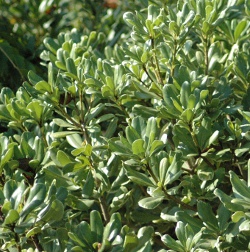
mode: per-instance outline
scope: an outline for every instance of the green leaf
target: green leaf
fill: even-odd
[[[33,228],[26,233],[26,237],[28,238],[40,233],[41,233],[42,229],[41,231],[41,227],[35,227]]]
[[[135,141],[141,138],[141,137],[135,129],[136,128],[134,128],[130,126],[126,127],[126,137],[129,143],[131,144]]]
[[[96,107],[92,108],[85,116],[86,123],[88,123],[94,118],[102,112],[105,107],[105,104],[99,103]]]
[[[75,148],[79,148],[83,147],[82,142],[83,144],[83,141],[80,135],[78,134],[74,134],[66,136],[66,138],[68,142],[71,146]]]
[[[182,173],[181,167],[182,165],[181,155],[182,154],[178,153],[176,155],[175,153],[174,159],[173,159],[171,164],[168,168],[166,172],[165,178],[163,184],[165,185],[170,184],[179,178]],[[164,169],[164,167],[161,168]],[[166,170],[166,167],[165,168]]]
[[[1,208],[1,212],[5,215],[7,215],[8,212],[13,208],[11,203],[12,202],[8,201],[5,200]]]
[[[249,122],[250,122],[250,112],[246,111],[244,111],[238,110],[239,113]]]
[[[213,212],[210,204],[200,201],[199,201],[197,205],[198,209],[198,214],[204,223],[207,227],[215,232],[219,231],[218,222]]]
[[[221,201],[227,209],[228,209],[235,212],[238,211],[243,211],[244,209],[245,208],[241,205],[237,205],[239,204],[232,203],[233,198],[229,196],[222,191],[217,188],[216,188],[214,192],[215,195],[220,198]]]
[[[27,200],[20,214],[21,217],[24,218],[31,212],[35,209],[37,208],[43,203],[46,196],[46,187],[44,184],[40,183],[36,183],[31,189]]]
[[[250,188],[248,188],[245,182],[241,181],[237,175],[232,171],[229,171],[230,177],[231,182],[233,187],[233,191],[236,197],[238,198],[242,198],[248,202],[250,203]]]
[[[69,232],[68,234],[69,238],[73,240],[73,241],[81,246],[82,247],[77,248],[79,247],[73,247],[75,248],[71,251],[85,251],[81,248],[87,248],[88,246],[88,244],[86,244],[86,241],[81,239],[77,236],[78,235],[72,232]]]
[[[16,182],[17,181],[12,180],[8,180],[5,184],[3,190],[4,197],[8,200],[10,200],[10,199],[12,195],[18,187],[18,186]]]
[[[146,197],[148,198],[144,198],[138,202],[139,206],[146,209],[153,209],[160,205],[164,199],[164,197]]]
[[[124,168],[128,171],[127,172],[129,179],[130,179],[134,182],[140,185],[144,186],[148,186],[155,187],[154,183],[150,180],[148,176],[147,176],[143,173],[138,172],[132,169],[133,168],[126,167]]]
[[[17,210],[11,209],[12,210],[8,211],[7,215],[5,217],[3,225],[9,225],[15,223],[19,218],[19,212],[18,214]]]
[[[174,240],[171,236],[167,234],[168,235],[163,235],[161,238],[162,242],[168,247],[177,252],[185,252],[185,248],[180,244]]]
[[[3,87],[1,90],[0,95],[0,99],[3,104],[8,104],[13,97],[14,99],[14,94],[12,90],[8,87]]]
[[[92,243],[96,242],[95,241],[89,225],[87,222],[83,221],[78,225],[77,224],[76,235],[80,240],[84,241],[84,242],[87,246],[91,248],[92,247]]]
[[[117,155],[126,156],[130,156],[130,158],[132,154],[132,150],[128,148],[126,147],[128,146],[124,146],[124,144],[122,142],[118,141],[109,140],[108,143],[110,149]],[[131,147],[132,149],[132,146]]]
[[[71,58],[67,58],[66,61],[66,66],[67,70],[71,75],[72,78],[77,80],[78,79],[77,74],[77,72],[74,60]]]
[[[219,132],[217,129],[210,137],[208,142],[208,146],[211,146],[209,145],[216,143],[214,142],[218,139],[219,133]]]
[[[94,200],[86,199],[84,199],[82,200],[75,196],[71,194],[69,194],[65,201],[67,206],[71,207],[70,208],[82,211],[89,211],[89,210],[92,206],[94,202]]]
[[[138,232],[137,237],[139,237],[139,243],[137,247],[138,249],[133,250],[133,252],[134,252],[138,251],[142,246],[142,251],[148,252],[152,251],[152,248],[150,244],[153,237],[154,237],[155,233],[155,231],[153,227],[151,226],[145,226],[141,228],[140,228]]]
[[[132,151],[134,155],[144,156],[145,154],[145,150],[144,146],[145,144],[144,140],[140,139],[135,140],[132,144]]]
[[[142,26],[139,21],[137,17],[131,12],[126,12],[125,14],[124,12],[123,18],[126,23],[130,26],[140,27]],[[144,33],[145,33],[144,29],[143,32]]]
[[[116,117],[112,119],[109,124],[105,132],[104,137],[108,139],[112,137],[115,132],[117,128],[118,118],[116,118]]]
[[[71,126],[73,125],[64,120],[59,118],[54,118],[53,121],[54,123],[61,127],[69,128],[73,127]]]
[[[87,47],[88,47],[93,44],[96,39],[97,35],[97,32],[95,31],[91,31],[88,38]]]
[[[197,174],[200,180],[205,181],[212,180],[214,177],[214,170],[209,166],[202,166],[201,169],[198,170]]]
[[[246,215],[245,214],[243,211],[239,211],[235,212],[232,216],[232,221],[235,223],[239,222],[243,217],[244,219]]]
[[[99,250],[101,251],[105,251],[106,244],[109,248],[110,246],[110,245],[117,237],[120,233],[122,227],[121,222],[121,217],[119,213],[113,213],[111,217],[109,222],[108,223],[105,227],[103,234],[102,246],[101,247]]]
[[[53,222],[60,221],[62,218],[64,214],[64,206],[62,202],[60,200],[56,199],[53,201],[42,210],[38,215],[38,221],[42,221],[46,223],[47,222]]]
[[[189,123],[193,120],[194,114],[194,113],[191,109],[187,109],[183,111],[180,117],[182,120],[188,123]]]
[[[36,85],[38,82],[43,81],[45,81],[43,79],[32,71],[29,71],[28,74],[28,78],[31,83],[31,84]]]
[[[198,154],[198,151],[196,146],[193,141],[193,139],[189,131],[185,128],[184,128],[177,124],[176,125],[175,123],[173,132],[174,134],[174,141],[178,141],[177,145],[179,145],[179,143],[183,143],[183,145],[182,149],[186,148],[185,149],[189,155],[196,154]]]
[[[159,180],[164,187],[165,185],[166,181],[165,183],[168,168],[169,164],[168,160],[166,157],[164,158],[160,161],[159,170]]]
[[[90,213],[90,225],[91,233],[92,231],[94,238],[95,236],[95,241],[101,243],[103,236],[104,227],[103,224],[101,216],[99,212],[95,210],[92,210]]]
[[[19,206],[19,205],[22,201],[24,194],[24,193],[26,189],[25,181],[23,180],[18,186],[14,192],[12,194],[10,198],[11,204],[12,202],[13,209],[18,210]]]
[[[176,214],[177,220],[182,222],[186,224],[189,224],[192,229],[193,229],[195,233],[199,232],[203,226],[203,225],[202,221],[198,218],[197,218],[192,215],[191,215],[184,211],[178,211]]]
[[[52,133],[52,136],[55,138],[63,138],[73,134],[77,134],[80,132],[78,131],[60,131]]]
[[[0,173],[6,163],[11,159],[14,153],[14,145],[10,145],[10,143],[7,148],[8,148],[5,153],[2,153],[0,163]]]
[[[154,117],[152,117],[148,119],[146,128],[145,135],[144,139],[147,145],[147,150],[149,150],[152,143],[157,137],[157,136],[159,132],[159,128],[157,124],[157,119]]]
[[[131,126],[135,129],[135,132],[132,133],[135,133],[135,137],[133,141],[140,138],[145,134],[146,127],[146,123],[143,117],[139,116],[135,117],[132,120]],[[136,136],[140,135],[139,136],[139,137]]]
[[[103,238],[107,237],[108,241],[112,242],[120,232],[122,227],[121,221],[121,217],[119,213],[113,213],[111,217],[109,222],[105,228],[104,231]]]
[[[165,147],[165,143],[164,145],[163,141],[159,140],[154,140],[151,145],[150,148],[149,152],[149,156],[151,156],[155,154],[157,152],[158,152]]]
[[[124,241],[123,248],[125,249],[122,251],[126,252],[130,252],[134,250],[133,249],[137,246],[138,242],[138,238],[135,234],[131,233],[130,233],[126,235]]]
[[[27,105],[27,109],[29,110],[31,116],[39,123],[40,123],[43,113],[44,109],[43,105],[38,101],[34,100]]]
[[[189,82],[185,81],[182,85],[181,87],[180,94],[180,99],[181,103],[184,108],[188,108],[189,98],[189,97],[191,93],[191,84]]]
[[[248,23],[247,22],[246,20],[241,20],[237,25],[234,31],[234,40],[237,41],[238,39],[239,38],[246,27]]]
[[[57,168],[53,167],[55,166],[51,166],[44,169],[46,179],[49,181],[51,181],[56,180],[56,184],[59,188],[61,185],[62,187],[78,189],[79,187],[75,185],[73,185],[72,181],[66,176],[64,176],[58,172]]]
[[[47,49],[49,49],[52,53],[56,55],[58,48],[59,50],[59,45],[56,43],[54,39],[47,37],[46,37],[43,42]]]
[[[183,246],[183,247],[187,247],[186,246],[187,239],[185,231],[186,228],[184,223],[180,221],[178,221],[175,229],[175,232],[178,239]],[[187,237],[192,239],[193,237],[192,238],[192,233],[190,233],[187,235],[189,236]],[[187,223],[186,226],[188,225]]]
[[[46,92],[51,93],[52,91],[50,84],[43,80],[35,84],[35,89],[42,92]]]
[[[60,149],[57,153],[57,159],[63,167],[64,166],[65,166],[70,163],[74,162],[75,161],[66,154],[66,153],[61,150]]]
[[[99,124],[99,123],[103,122],[108,121],[114,118],[114,114],[107,114],[100,116],[96,121],[95,123]]]
[[[12,116],[9,111],[6,107],[5,105],[0,104],[0,119],[4,121],[12,121],[13,117],[12,119]]]
[[[250,220],[246,220],[242,222],[239,227],[239,231],[246,235],[247,236],[249,236],[250,232]]]
[[[177,90],[173,84],[165,84],[163,88],[163,97],[166,104],[166,107],[169,111],[177,116],[180,114],[180,111],[176,109],[176,108],[173,103],[173,100],[178,100],[177,94],[178,96],[178,92]],[[181,104],[178,105],[181,106]]]
[[[94,188],[95,185],[93,176],[91,171],[90,170],[88,174],[82,190],[82,194],[84,197],[88,197],[88,198],[92,196]]]

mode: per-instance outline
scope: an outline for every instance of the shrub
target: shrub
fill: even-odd
[[[250,79],[249,26],[250,7],[248,1],[203,0],[193,1],[180,0],[163,3],[154,0],[145,10],[124,13],[124,20],[131,29],[130,38],[124,35],[118,45],[103,47],[106,33],[93,31],[84,33],[75,30],[60,33],[56,39],[47,37],[44,41],[46,49],[41,56],[48,69],[47,79],[42,78],[33,71],[28,72],[28,80],[15,94],[10,88],[2,88],[0,96],[0,119],[8,124],[8,130],[2,133],[0,140],[1,160],[0,164],[1,180],[0,202],[1,206],[1,249],[12,251],[128,251],[237,251],[250,249],[249,174],[250,165],[249,161],[250,117],[248,96]]]

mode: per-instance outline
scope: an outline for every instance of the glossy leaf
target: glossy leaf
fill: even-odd
[[[7,214],[4,221],[4,225],[9,225],[15,223],[19,218],[19,214],[16,210],[12,209],[7,213]]]
[[[24,218],[31,212],[35,209],[37,208],[43,203],[46,196],[46,189],[45,185],[41,183],[36,183],[31,189],[25,205],[22,210],[21,214],[19,215],[23,218]]]
[[[165,197],[146,197],[148,198],[144,198],[138,202],[139,206],[141,206],[143,208],[149,209],[153,209],[160,205],[162,202],[164,198]]]
[[[129,178],[134,182],[140,185],[147,186],[153,186],[154,188],[154,184],[149,178],[149,177],[142,173],[138,172],[137,171],[132,169],[133,168],[126,168],[128,175]]]
[[[206,226],[210,229],[214,230],[214,231],[218,230],[218,222],[214,214],[210,205],[201,201],[199,201],[198,204],[198,211],[199,215],[203,221]]]
[[[56,199],[55,200],[45,207],[39,214],[38,219],[39,221],[48,222],[54,222],[59,221],[62,219],[64,212],[64,206],[60,200]]]

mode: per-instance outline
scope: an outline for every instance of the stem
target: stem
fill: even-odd
[[[5,181],[4,172],[3,174],[2,172],[2,175],[0,177],[0,183],[3,187],[5,183]]]
[[[190,174],[194,174],[194,171],[192,169],[188,168],[181,167],[183,168],[180,168],[184,171],[188,172]]]
[[[144,64],[143,67],[144,72],[145,71],[151,82],[155,82],[154,81],[147,70]]]
[[[156,50],[155,47],[154,39],[152,38],[151,37],[151,41],[153,52],[153,57],[155,62],[156,68],[156,74],[159,84],[160,82],[162,86],[164,85],[163,81],[161,77],[160,72],[159,64],[155,51]]]
[[[46,136],[44,130],[44,125],[43,127],[44,123],[43,125],[39,125],[40,130],[42,138],[46,147],[48,147],[48,142],[47,144]]]
[[[39,242],[37,235],[35,235],[31,237],[32,241],[33,242],[35,246],[38,251],[43,251],[43,249],[40,243]]]
[[[22,250],[20,244],[19,245],[20,240],[18,234],[14,231],[14,227],[13,224],[10,228],[10,229],[14,234],[16,245],[18,252],[21,252]]]
[[[201,156],[201,157],[210,167],[214,169],[215,168],[213,164],[205,157]]]
[[[180,205],[184,208],[191,210],[196,211],[196,208],[189,205],[183,202],[179,199],[169,194],[168,193],[164,186],[161,186],[161,188],[164,193],[166,197],[166,199],[171,200]],[[146,165],[146,169],[149,173],[151,177],[152,177],[156,184],[159,182],[158,180],[150,168],[148,164]]]
[[[84,119],[83,112],[84,112],[83,105],[83,101],[82,97],[83,99],[82,95],[83,97],[82,91],[80,88],[79,93],[80,107],[80,120],[81,124],[84,123]],[[75,102],[75,104],[76,109],[77,107]]]
[[[130,118],[130,116],[128,112],[127,113],[126,109],[124,109],[122,105],[120,103],[118,99],[116,99],[115,103],[125,115],[127,118]]]
[[[18,71],[20,75],[22,80],[25,81],[25,78],[21,71],[18,67],[12,60],[8,55],[5,50],[3,50],[0,46],[0,50],[6,57],[11,63],[16,70],[17,68],[17,72]]]
[[[110,219],[110,214],[109,214],[107,205],[102,196],[101,198],[100,196],[99,201],[102,213],[103,216],[106,223],[108,223]]]
[[[202,156],[202,151],[199,145],[197,138],[195,134],[192,130],[191,126],[189,125],[190,132],[194,143],[196,147],[198,150],[198,157],[203,159],[210,167],[214,169],[215,168],[214,166],[206,157]]]
[[[175,62],[177,50],[177,44],[175,39],[174,44],[174,49],[172,58],[171,67],[171,77],[173,77],[174,76]]]
[[[89,107],[87,104],[87,102],[84,102],[87,100],[83,100],[83,94],[82,90],[79,91],[80,107],[80,113],[79,111],[80,116],[81,130],[87,143],[91,144],[91,140],[89,136],[85,127],[84,117],[84,113],[83,102],[85,107],[89,112],[91,108],[91,102]]]
[[[86,0],[89,5],[92,12],[95,17],[96,17],[96,13],[97,14],[93,4],[92,4],[91,0]]]
[[[171,200],[180,205],[184,208],[191,210],[196,211],[196,208],[189,205],[183,202],[179,199],[174,197],[174,196],[168,194],[168,193],[164,187],[162,187],[162,189],[164,193],[165,194],[167,199],[170,200]]]
[[[60,106],[57,106],[57,108],[62,115],[71,122],[72,122],[73,125],[78,128],[81,128],[81,124],[80,124],[71,118]]]
[[[208,75],[208,67],[209,63],[208,54],[208,43],[206,35],[204,38],[203,36],[203,42],[204,50],[205,60],[204,58],[205,62],[205,75]]]

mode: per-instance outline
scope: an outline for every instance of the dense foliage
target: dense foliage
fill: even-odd
[[[51,11],[55,13],[46,20],[53,32],[39,34],[34,28],[43,22],[29,23],[29,19],[39,14],[42,20],[41,9],[48,10],[41,4],[37,10],[37,1],[21,1],[24,5],[34,7],[26,17],[28,22],[19,26],[30,36],[42,37],[44,49],[40,56],[42,63],[41,69],[46,68],[46,74],[40,72],[38,64],[22,65],[28,73],[25,82],[15,91],[3,83],[0,95],[0,119],[4,130],[0,136],[0,224],[0,243],[2,251],[123,251],[127,252],[168,251],[188,252],[195,251],[235,251],[250,250],[250,155],[250,86],[250,5],[248,0],[181,0],[177,1],[125,1],[115,9],[108,9],[96,15],[99,19],[89,18],[90,23],[84,29],[78,22],[78,15],[87,18],[86,9],[73,9],[67,14],[69,18],[57,21],[57,15],[63,15],[69,1],[57,1],[60,11],[54,5]],[[7,52],[15,47],[7,38],[1,38],[0,52]],[[16,50],[7,59],[27,59]],[[103,21],[112,20],[112,27]],[[48,4],[54,1],[40,1]],[[9,74],[6,68],[2,73]],[[82,1],[87,4],[93,1]]]

